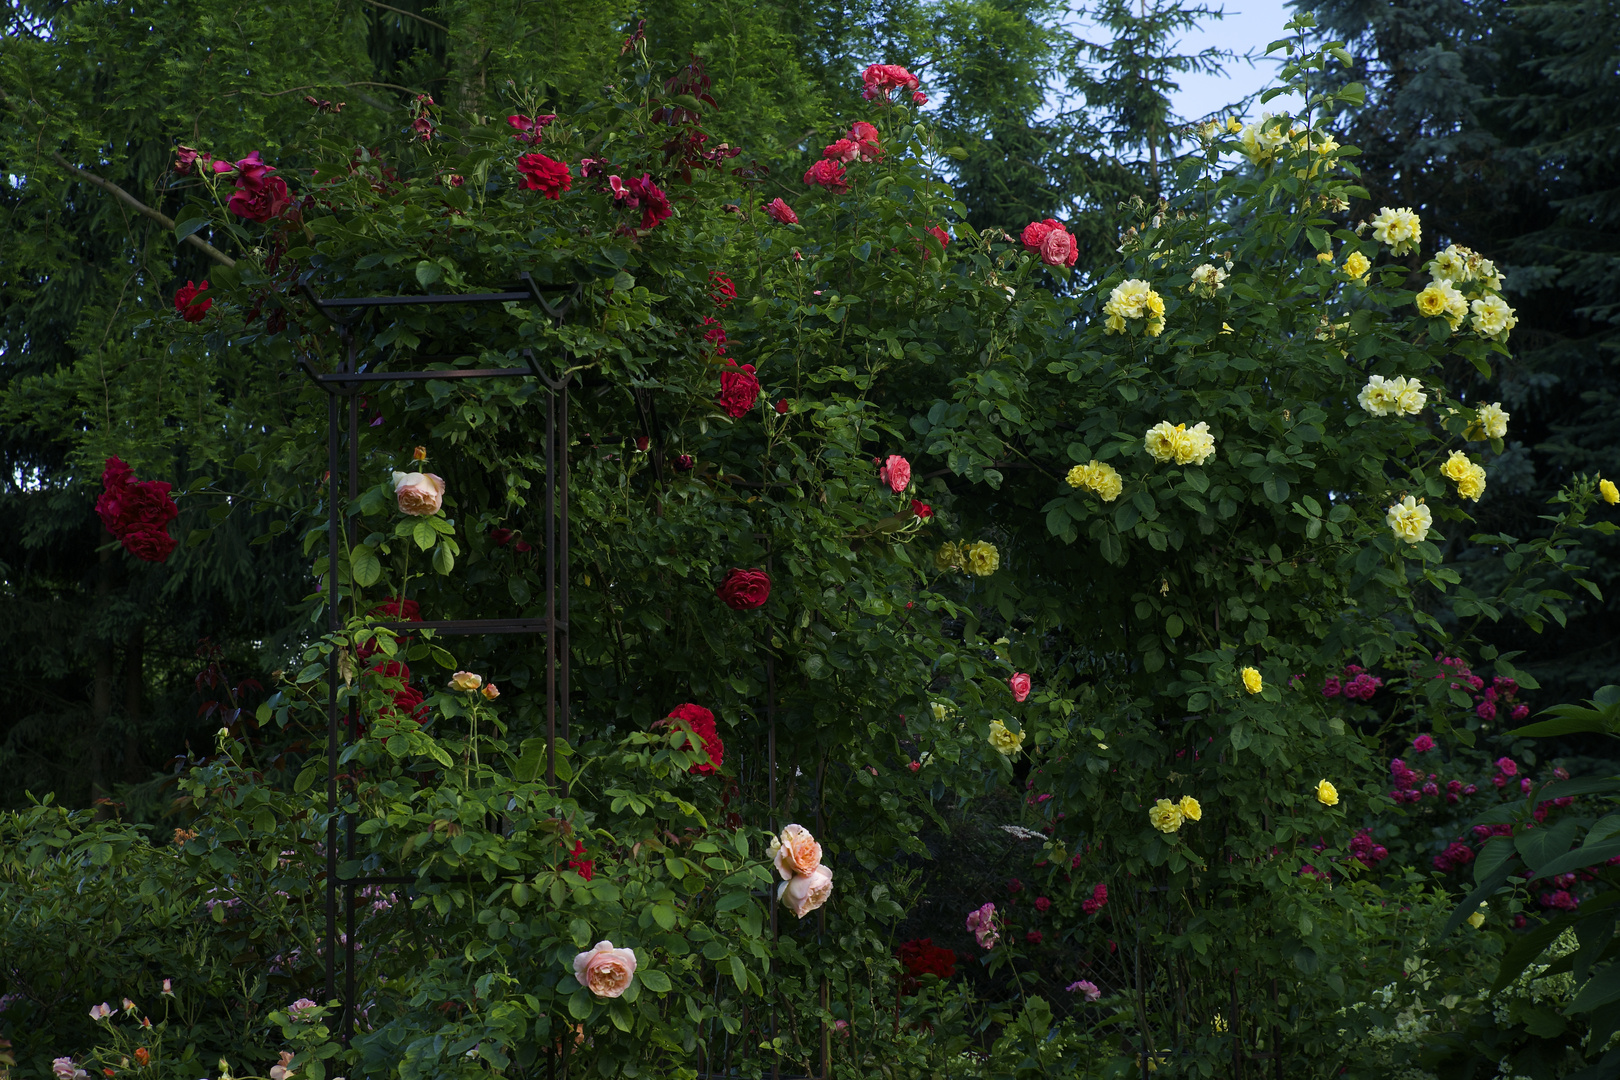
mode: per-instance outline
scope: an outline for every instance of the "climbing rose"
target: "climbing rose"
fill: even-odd
[[[683,703],[671,711],[668,718],[685,721],[692,730],[709,760],[689,766],[688,773],[694,775],[713,775],[717,768],[723,764],[724,745],[718,734],[713,712],[693,703]]]
[[[1435,748],[1436,743],[1432,737],[1428,734],[1421,734],[1413,740],[1413,747],[1415,751],[1420,753],[1429,751]]]
[[[824,187],[834,194],[841,194],[848,191],[848,185],[843,166],[836,161],[825,158],[814,163],[804,174],[803,182],[808,185],[818,185]]]
[[[1082,902],[1082,908],[1086,915],[1094,915],[1106,905],[1108,898],[1107,884],[1100,883],[1094,887],[1092,898]]]
[[[722,370],[720,377],[722,386],[718,399],[721,410],[734,419],[741,418],[752,409],[760,393],[760,384],[754,374],[754,365],[748,364],[737,367],[734,361],[728,360],[731,367]]]
[[[903,979],[901,993],[906,996],[914,995],[920,988],[920,978],[924,975],[932,975],[941,979],[953,977],[955,972],[956,955],[953,950],[933,946],[931,937],[904,942],[895,952],[907,973]]]
[[[557,200],[562,192],[568,190],[571,184],[572,175],[568,165],[540,153],[531,153],[519,157],[516,164],[526,190],[539,191],[548,199]]]
[[[710,299],[719,308],[727,308],[737,297],[735,284],[729,276],[719,271],[710,271],[709,277],[711,286]]]
[[[1094,984],[1087,980],[1080,980],[1067,986],[1067,991],[1084,993],[1084,998],[1088,1003],[1100,1000],[1101,994],[1100,989]]]
[[[895,89],[916,91],[921,81],[900,65],[874,64],[866,68],[863,74],[863,97],[869,101],[880,98],[887,102],[890,98],[890,92]]]
[[[204,317],[211,306],[213,299],[199,295],[210,287],[210,283],[205,280],[199,287],[188,280],[186,284],[177,290],[174,299],[175,310],[186,321],[192,323],[200,322]]]
[[[633,950],[626,948],[615,948],[610,941],[601,941],[592,950],[575,955],[573,966],[576,981],[600,998],[616,998],[622,995],[632,982],[637,966],[637,960]]]
[[[762,570],[733,568],[717,588],[716,593],[726,605],[736,610],[749,610],[763,607],[770,595],[771,581],[768,575]]]
[[[769,851],[776,869],[784,881],[790,880],[797,875],[811,875],[821,865],[822,847],[808,830],[797,824],[789,824],[771,842]]]
[[[1022,702],[1027,699],[1031,691],[1031,679],[1029,675],[1024,673],[1014,673],[1008,681],[1016,702]]]
[[[132,554],[144,561],[164,562],[177,544],[168,534],[167,525],[178,513],[167,482],[137,480],[132,470],[117,457],[109,457],[102,478],[104,489],[94,507],[105,528]]]
[[[445,482],[435,474],[418,472],[407,473],[394,472],[392,476],[398,508],[401,513],[412,516],[432,516],[440,511],[445,490]]]
[[[796,213],[779,197],[772,200],[765,208],[771,217],[783,224],[798,224],[799,220]]]
[[[966,928],[973,933],[979,945],[985,949],[992,949],[1000,938],[995,923],[995,904],[990,902],[969,913],[966,919]]]
[[[915,499],[911,501],[911,507],[913,514],[917,517],[925,520],[931,518],[934,512],[930,505]]]
[[[890,487],[895,493],[903,492],[910,483],[911,473],[911,468],[908,461],[900,455],[889,455],[879,471],[879,479]]]

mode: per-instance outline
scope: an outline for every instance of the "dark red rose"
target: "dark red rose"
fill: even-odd
[[[628,205],[639,205],[642,211],[641,229],[645,230],[650,229],[671,216],[671,209],[666,194],[651,181],[650,174],[644,174],[642,178],[630,180],[627,186],[633,197]]]
[[[388,618],[394,621],[402,621],[417,622],[421,621],[419,603],[411,599],[402,599],[393,597],[369,611],[372,616],[380,618]]]
[[[532,549],[532,546],[526,541],[519,539],[514,545],[514,550],[519,553],[526,553]]]
[[[386,679],[396,679],[405,684],[409,684],[411,680],[411,672],[407,665],[401,661],[395,660],[387,660],[373,666],[370,671]]]
[[[788,413],[790,406],[786,399],[780,399],[774,406],[776,412],[780,415],[784,415]]]
[[[167,539],[166,526],[179,512],[168,492],[172,486],[165,482],[137,480],[129,467],[115,456],[107,460],[103,476],[104,491],[97,501],[95,509],[107,530],[140,557],[153,561],[163,561],[173,549],[174,541]],[[135,533],[150,534],[140,545],[143,552],[161,552],[156,558],[138,553],[128,542],[128,537]],[[160,533],[164,540],[155,539]]]
[[[717,355],[724,356],[728,347],[728,339],[723,324],[710,317],[704,317],[702,321],[705,328],[704,337]]]
[[[771,579],[764,571],[757,569],[746,569],[732,568],[715,592],[729,607],[740,611],[760,608],[768,601],[771,588]]]
[[[754,365],[746,364],[739,367],[733,366],[722,371],[720,376],[722,385],[718,400],[721,410],[734,419],[745,416],[753,407],[760,393],[760,385],[754,374]],[[734,366],[734,361],[727,361]]]
[[[688,771],[694,775],[712,775],[724,762],[724,745],[718,735],[714,717],[711,711],[693,703],[683,703],[675,708],[660,725],[667,725],[669,720],[683,720],[691,729],[709,758],[707,763],[693,764]]]
[[[673,463],[674,467],[677,471],[689,471],[694,467],[695,463],[694,458],[688,454],[681,454],[676,456]]]
[[[263,162],[258,151],[255,151],[234,163],[234,168],[237,174],[238,183],[252,187],[256,187],[263,183],[268,175],[275,170],[270,166]]]
[[[204,169],[211,168],[213,161],[212,156],[205,152],[182,145],[177,148],[174,169],[178,175],[190,175],[199,161]]]
[[[911,507],[915,516],[926,520],[932,517],[934,512],[929,505],[918,500],[912,500]]]
[[[513,535],[512,529],[502,528],[495,528],[490,531],[489,535],[496,545],[505,547],[511,540]]]
[[[646,453],[650,445],[650,438],[647,436],[638,436],[635,440],[636,448],[638,452]]]
[[[177,546],[176,541],[163,529],[143,530],[125,534],[120,538],[124,548],[137,557],[145,561],[159,563],[164,562]]]
[[[956,954],[952,950],[933,946],[930,937],[906,942],[899,946],[895,953],[906,971],[902,981],[902,993],[907,996],[914,995],[920,988],[920,978],[924,975],[933,975],[941,979],[952,978],[955,974]]]
[[[278,177],[272,176],[255,185],[240,184],[227,203],[228,210],[240,217],[259,223],[264,223],[282,214],[289,206],[291,201],[286,183]]]
[[[405,686],[391,696],[392,705],[383,705],[379,710],[379,716],[399,716],[422,722],[427,714],[424,694],[419,690],[410,686]]]
[[[541,191],[547,199],[558,200],[562,192],[570,188],[572,176],[569,166],[540,153],[531,153],[519,157],[516,164],[523,179],[523,186],[528,190]]]
[[[212,299],[199,294],[210,287],[210,283],[206,280],[198,287],[188,280],[186,284],[177,290],[174,299],[175,310],[188,322],[194,323],[202,320],[211,306]]]
[[[513,137],[530,144],[540,141],[542,130],[556,119],[556,114],[545,114],[533,117],[522,115],[513,115],[508,117],[508,123],[515,129]]]

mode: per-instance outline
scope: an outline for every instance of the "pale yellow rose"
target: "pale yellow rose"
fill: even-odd
[[[934,563],[937,570],[944,572],[961,569],[963,561],[961,549],[957,544],[947,541],[934,553]]]
[[[798,824],[789,824],[772,840],[769,851],[779,875],[785,882],[794,876],[812,874],[821,864],[822,848],[809,831]]]
[[[818,866],[814,873],[807,875],[796,875],[791,880],[783,882],[778,886],[778,898],[799,920],[824,905],[829,898],[832,890],[832,871],[827,866]]]
[[[1167,834],[1176,832],[1183,822],[1184,814],[1179,806],[1167,799],[1161,798],[1148,811],[1150,823],[1155,829]]]
[[[1460,482],[1467,473],[1472,464],[1464,453],[1454,450],[1440,469],[1441,474],[1454,482]]]
[[[456,671],[451,678],[450,685],[453,689],[464,691],[476,691],[483,685],[483,678],[478,674],[466,671]]]
[[[1391,208],[1385,207],[1371,220],[1375,239],[1388,245],[1396,256],[1403,255],[1417,247],[1421,239],[1421,223],[1418,215],[1408,208]]]
[[[1015,754],[1020,750],[1025,737],[1024,731],[1014,732],[1007,728],[1001,719],[992,720],[987,741],[999,752],[1008,756]]]
[[[1186,820],[1197,822],[1201,820],[1202,813],[1200,803],[1191,796],[1183,796],[1179,803],[1178,808]]]
[[[1402,501],[1391,506],[1387,512],[1386,519],[1396,537],[1410,544],[1415,544],[1424,540],[1433,523],[1432,514],[1428,507],[1409,495]]]
[[[992,575],[999,567],[1000,560],[998,548],[985,541],[976,541],[966,547],[962,554],[965,568],[971,574],[982,577]]]
[[[412,516],[430,516],[439,512],[445,490],[445,482],[435,474],[418,472],[407,473],[393,472],[393,480],[398,508],[402,513]]]
[[[614,947],[610,941],[601,941],[592,950],[577,954],[573,963],[575,980],[599,998],[619,998],[631,984],[637,967],[637,960],[633,949]]]

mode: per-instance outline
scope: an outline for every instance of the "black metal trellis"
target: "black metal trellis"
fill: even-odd
[[[546,387],[546,472],[545,525],[546,601],[544,617],[384,622],[380,625],[393,630],[432,630],[443,635],[546,634],[546,782],[555,785],[555,741],[558,734],[568,738],[569,658],[568,375],[556,380],[545,372],[531,351],[523,350],[526,366],[497,368],[452,368],[403,371],[381,370],[379,358],[364,357],[354,327],[367,310],[476,304],[533,303],[560,323],[581,295],[578,286],[540,286],[525,272],[517,289],[489,293],[321,299],[306,283],[303,291],[314,307],[339,327],[343,353],[334,372],[319,372],[307,357],[299,359],[301,368],[328,396],[328,606],[330,630],[342,630],[338,583],[341,538],[351,546],[358,540],[355,514],[341,514],[336,485],[341,466],[342,403],[347,398],[347,501],[351,508],[359,494],[359,392],[369,384],[472,378],[536,378]],[[378,876],[338,879],[338,816],[328,820],[325,887],[325,1000],[340,999],[340,1036],[347,1045],[354,1033],[356,892],[365,886],[414,883],[415,876]],[[349,702],[347,736],[343,733],[337,697],[341,656],[335,649],[330,659],[327,746],[327,807],[338,806],[338,757],[345,737],[352,739],[359,729],[358,701]],[[344,815],[344,857],[353,860],[355,821]],[[341,939],[345,955],[342,994],[338,993],[336,947]],[[340,939],[337,927],[338,897],[341,889],[345,931]],[[451,361],[465,354],[416,356],[424,362]],[[567,294],[554,304],[544,295],[547,291]]]

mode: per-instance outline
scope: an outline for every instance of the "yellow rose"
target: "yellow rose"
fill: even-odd
[[[949,706],[941,702],[932,702],[930,707],[933,718],[936,722],[942,722],[946,720],[949,714]]]
[[[1454,482],[1460,482],[1467,473],[1472,464],[1464,453],[1454,450],[1440,469],[1441,474]]]
[[[1019,752],[1025,735],[1022,731],[1014,732],[1008,729],[1000,719],[991,721],[989,736],[987,740],[996,750],[1004,755],[1011,756]]]
[[[1477,502],[1485,490],[1487,477],[1484,468],[1477,464],[1471,464],[1466,474],[1458,483],[1458,492],[1460,497],[1472,500]]]
[[[1371,266],[1370,260],[1358,250],[1347,255],[1344,264],[1344,271],[1351,279],[1359,283],[1364,283]]]
[[[1603,478],[1599,483],[1599,492],[1604,501],[1612,505],[1620,502],[1620,492],[1612,481]]]
[[[1321,252],[1316,255],[1316,261],[1323,264],[1330,265],[1333,263],[1333,254],[1326,252]]]
[[[1263,689],[1263,679],[1257,669],[1251,666],[1245,666],[1240,673],[1245,689],[1251,694],[1260,694]]]
[[[963,560],[960,548],[952,542],[945,542],[935,553],[934,558],[935,568],[942,572],[961,569]]]
[[[969,573],[980,577],[992,575],[999,567],[999,551],[994,545],[984,541],[976,541],[966,547],[962,554],[965,567]]]
[[[1160,798],[1148,812],[1150,823],[1155,829],[1167,834],[1176,832],[1180,827],[1184,818],[1182,810],[1168,799]]]
[[[1339,795],[1334,785],[1326,779],[1321,779],[1316,790],[1316,796],[1319,802],[1327,806],[1336,806],[1339,801]]]
[[[1396,537],[1410,544],[1415,544],[1424,540],[1433,523],[1431,511],[1412,496],[1408,495],[1402,501],[1391,506],[1387,512],[1386,519]]]
[[[1190,796],[1182,796],[1178,808],[1185,819],[1196,822],[1201,820],[1201,806],[1196,799]]]
[[[1498,296],[1490,295],[1473,301],[1471,306],[1473,328],[1484,337],[1499,341],[1505,341],[1509,333],[1517,324],[1516,312]]]
[[[1415,249],[1421,240],[1421,223],[1418,215],[1409,208],[1385,208],[1381,209],[1371,222],[1375,239],[1391,247],[1392,254],[1399,256]]]
[[[450,681],[450,686],[456,690],[465,691],[476,691],[482,686],[483,680],[480,675],[466,671],[456,671]]]
[[[1088,487],[1089,471],[1089,466],[1083,465],[1074,465],[1066,475],[1066,481],[1071,488],[1077,488]]]
[[[1467,917],[1466,921],[1472,926],[1477,929],[1481,927],[1485,921],[1488,908],[1488,903],[1482,902],[1479,910]]]
[[[1510,415],[1502,408],[1500,402],[1483,405],[1477,410],[1475,423],[1469,427],[1471,432],[1477,429],[1479,435],[1491,439],[1499,439],[1505,436]]]

